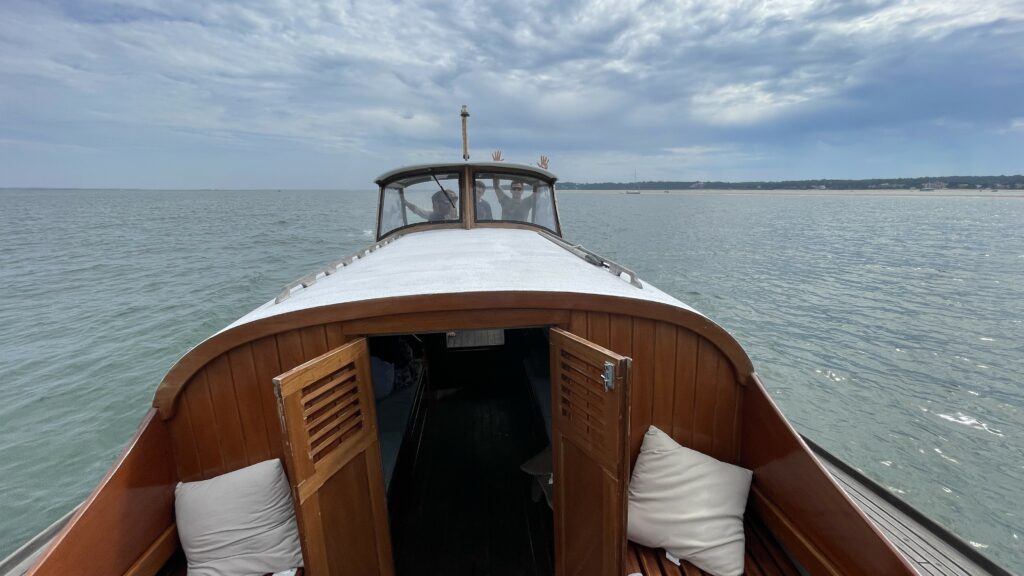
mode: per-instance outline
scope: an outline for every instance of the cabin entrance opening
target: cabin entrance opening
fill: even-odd
[[[553,514],[550,505],[550,435],[549,332],[544,328],[369,337],[380,441],[396,574],[552,574],[554,570]]]

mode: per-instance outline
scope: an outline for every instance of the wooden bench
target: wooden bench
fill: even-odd
[[[761,522],[748,516],[745,523],[745,549],[744,574],[751,576],[800,576],[800,572],[778,542]],[[645,576],[704,576],[708,574],[685,560],[678,566],[667,559],[663,549],[653,549],[629,542],[626,557],[626,574],[641,574]]]

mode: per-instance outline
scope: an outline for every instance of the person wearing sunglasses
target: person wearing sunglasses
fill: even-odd
[[[524,183],[520,180],[513,180],[510,185],[510,193],[506,192],[501,186],[497,178],[493,180],[494,190],[502,210],[501,220],[528,222],[530,212],[533,206],[533,194],[524,197]]]

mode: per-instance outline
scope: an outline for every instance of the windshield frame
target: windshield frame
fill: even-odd
[[[444,228],[463,228],[469,220],[465,207],[464,196],[466,177],[466,170],[464,165],[457,165],[443,166],[439,165],[426,168],[420,168],[389,174],[387,180],[379,181],[378,201],[376,225],[376,237],[378,241],[400,232],[419,227]],[[382,233],[383,213],[386,192],[391,184],[397,181],[419,176],[424,176],[429,180],[433,175],[446,176],[458,173],[458,218],[436,222],[423,221],[408,223]]]
[[[473,166],[467,186],[473,188],[477,179],[482,175],[488,176],[483,180],[487,180],[495,176],[536,180],[544,183],[550,191],[555,228],[551,229],[546,226],[527,221],[493,219],[481,221],[477,219],[475,196],[475,189],[471,191],[474,227],[502,227],[506,228],[515,227],[523,227],[539,230],[562,237],[555,184],[558,179],[528,168],[524,169],[513,165],[505,166],[498,164],[489,164],[480,166]]]
[[[492,162],[418,165],[394,170],[379,177],[375,182],[379,186],[375,236],[377,241],[399,233],[424,229],[453,228],[516,228],[540,231],[559,237],[563,237],[559,214],[558,201],[555,185],[558,179],[552,172],[527,165]],[[418,176],[430,178],[432,174],[447,175],[458,173],[459,219],[440,222],[417,222],[405,224],[382,233],[383,214],[386,192],[389,186],[396,181]],[[555,229],[529,222],[498,220],[477,221],[474,185],[478,174],[528,178],[544,182],[550,189]]]

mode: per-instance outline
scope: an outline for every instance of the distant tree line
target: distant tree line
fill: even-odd
[[[662,181],[585,183],[563,182],[559,184],[559,188],[573,190],[690,190],[694,189],[787,190],[826,189],[834,190],[903,189],[931,187],[953,189],[959,188],[965,189],[1006,188],[1024,189],[1024,175],[998,176],[952,176],[874,179],[830,179],[732,182],[714,181]]]

